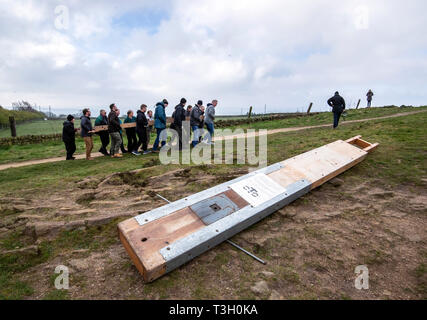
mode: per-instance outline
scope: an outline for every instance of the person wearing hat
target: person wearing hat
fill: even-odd
[[[340,96],[338,91],[336,91],[334,96],[327,101],[328,105],[332,107],[332,111],[334,115],[333,127],[335,130],[338,126],[340,118],[342,114],[346,107],[345,101],[343,97]]]
[[[204,112],[201,108],[203,104],[203,100],[199,100],[196,105],[192,108],[190,116],[190,125],[193,132],[193,136],[192,145],[194,147],[199,143],[200,131],[200,127],[202,124],[204,120]]]
[[[156,153],[160,152],[158,150],[160,142],[161,140],[161,147],[162,147],[166,144],[166,140],[163,133],[162,132],[166,129],[166,125],[167,121],[165,109],[168,105],[168,102],[165,98],[163,101],[156,104],[154,118],[154,126],[157,132],[157,134],[152,150],[152,152]]]
[[[62,139],[65,145],[67,156],[66,155],[66,160],[73,160],[76,158],[72,156],[76,150],[75,139],[75,134],[77,130],[77,129],[74,128],[74,116],[70,115],[68,115],[66,120],[63,124],[63,126]]]

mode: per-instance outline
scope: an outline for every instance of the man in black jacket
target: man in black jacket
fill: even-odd
[[[178,134],[179,146],[179,150],[182,150],[183,143],[182,142],[183,131],[182,126],[182,122],[186,120],[186,114],[185,107],[187,100],[183,97],[180,102],[175,108],[175,110],[173,120],[173,128]]]
[[[328,105],[332,107],[332,111],[334,115],[334,120],[333,127],[335,130],[338,126],[340,118],[342,114],[346,107],[345,102],[345,100],[340,96],[338,91],[337,91],[334,96],[327,101]]]
[[[66,160],[73,160],[76,158],[72,156],[76,150],[75,139],[75,134],[77,130],[77,129],[74,128],[74,118],[72,115],[68,115],[67,119],[68,120],[63,123],[63,128],[62,139],[65,145],[67,154]]]
[[[120,146],[122,143],[122,139],[120,133],[121,127],[119,119],[116,112],[117,108],[114,103],[110,105],[110,110],[111,110],[108,116],[108,129],[110,134],[111,140],[111,146],[110,153],[111,157],[115,158],[119,158],[123,156],[119,153]]]
[[[141,145],[142,145],[143,154],[147,154],[151,152],[148,151],[148,140],[147,135],[148,121],[146,117],[145,113],[147,110],[147,106],[144,104],[142,104],[137,112],[136,123],[136,130],[138,137],[138,141],[136,150],[138,150]]]

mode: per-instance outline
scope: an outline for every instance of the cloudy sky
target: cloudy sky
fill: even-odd
[[[263,112],[266,104],[268,112],[305,110],[310,102],[314,102],[313,110],[327,110],[325,101],[338,89],[351,106],[371,88],[375,93],[374,105],[427,105],[427,18],[427,1],[423,0],[219,0],[111,1],[0,0],[0,105],[8,107],[15,101],[23,99],[46,108],[50,105],[56,113],[75,112],[82,107],[89,106],[95,111],[114,102],[124,111],[144,103],[150,106],[166,97],[174,107],[181,97],[186,97],[191,105],[201,98],[205,101],[217,98],[221,101],[218,110],[221,114],[239,114],[253,104],[256,112]]]

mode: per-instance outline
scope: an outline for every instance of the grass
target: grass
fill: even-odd
[[[427,134],[425,128],[427,113],[422,113],[416,115],[351,124],[342,127],[334,131],[328,128],[313,129],[288,133],[280,133],[268,137],[268,163],[271,164],[334,141],[340,139],[346,139],[359,134],[369,141],[378,142],[382,145],[372,156],[352,170],[357,174],[373,176],[379,180],[389,180],[396,184],[403,183],[411,183],[422,184],[421,179],[426,173]],[[156,162],[157,155],[152,155],[141,157],[126,156],[122,159],[98,158],[90,162],[83,160],[71,162],[63,161],[59,162],[11,169],[0,171],[0,194],[10,194],[19,190],[30,192],[41,192],[45,189],[67,187],[70,183],[78,181],[88,176],[101,177],[111,173],[139,169]],[[157,175],[180,166],[158,166],[152,173]],[[215,169],[222,170],[228,166],[219,166]]]
[[[401,186],[424,186],[427,169],[426,157],[427,151],[427,132],[425,126],[427,119],[427,113],[397,118],[377,120],[371,122],[350,124],[334,131],[329,128],[320,128],[288,133],[281,133],[268,136],[268,162],[271,164],[339,139],[346,139],[356,135],[363,135],[366,140],[380,143],[380,147],[364,161],[344,174],[350,183],[357,183],[366,179],[372,179],[379,184]],[[0,195],[13,194],[14,197],[27,194],[46,193],[53,189],[70,188],[71,184],[89,176],[100,178],[112,173],[126,171],[157,164],[157,155],[139,158],[128,156],[116,161],[110,158],[100,158],[90,162],[83,161],[62,162],[10,169],[0,172]],[[0,299],[21,299],[31,295],[33,291],[29,284],[20,280],[20,273],[35,265],[51,260],[61,253],[77,249],[102,250],[118,242],[115,228],[118,221],[113,221],[108,225],[81,230],[63,232],[54,240],[42,242],[40,246],[41,252],[40,256],[0,255]],[[155,282],[144,287],[144,295],[165,298],[170,297],[170,291],[180,287],[190,291],[192,296],[196,298],[218,297],[222,283],[234,283],[234,295],[245,299],[254,297],[250,290],[253,278],[242,276],[235,281],[233,274],[221,271],[221,267],[228,263],[231,259],[227,253],[218,248],[217,254],[210,264],[193,261],[184,269],[180,269]],[[283,267],[277,276],[280,282],[301,286],[300,277],[292,268]],[[156,176],[180,167],[176,165],[155,166],[137,175],[135,179],[142,181],[150,176]],[[2,247],[12,249],[23,244],[19,234],[12,234],[2,241]],[[195,171],[199,170],[220,175],[226,174],[229,166],[198,166]],[[370,252],[365,258],[380,265],[387,257],[381,251]],[[66,292],[54,290],[45,295],[44,299],[65,299],[69,298]],[[249,273],[253,271],[250,258],[239,254],[237,259],[242,261],[242,268]],[[321,236],[315,229],[307,227],[304,232],[315,239]],[[415,271],[417,277],[422,278],[425,274],[425,265],[421,264]],[[207,284],[203,283],[207,273],[216,278],[217,282]],[[299,298],[316,298],[310,294],[297,296]],[[192,274],[191,281],[187,277]],[[269,247],[274,245],[268,242]]]
[[[5,147],[0,147],[0,164],[57,157],[66,157],[65,148],[62,141],[53,141],[38,144],[26,145],[17,145]],[[274,129],[292,127],[298,127],[319,125],[332,123],[331,113],[322,113],[314,116],[287,119],[252,123],[240,126],[243,129]],[[413,111],[427,110],[427,107],[413,108],[376,108],[353,110],[348,110],[348,115],[345,121],[352,120],[356,120],[386,116]],[[39,130],[45,133],[51,133],[57,129],[46,129],[47,126],[54,128],[58,126],[62,127],[62,120],[51,120],[53,124],[48,124],[50,121],[23,124],[23,126],[28,126],[29,129],[25,129],[26,135]],[[83,154],[85,150],[84,141],[80,138],[76,138],[76,145],[77,147],[76,154]],[[101,146],[99,137],[94,135],[94,152],[98,151]],[[127,147],[127,139],[126,134],[123,134],[124,143]],[[155,136],[153,133],[150,141],[154,142]],[[238,129],[235,127],[230,127],[230,129]],[[0,138],[2,133],[4,131],[0,130]],[[79,125],[76,121],[76,127]]]

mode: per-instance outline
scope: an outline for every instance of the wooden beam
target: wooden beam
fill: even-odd
[[[133,262],[146,282],[150,282],[175,269],[233,236],[317,187],[356,165],[365,159],[369,152],[379,145],[368,143],[369,147],[362,149],[355,142],[363,144],[364,140],[358,136],[347,141],[340,140],[230,181],[153,210],[120,223],[118,227],[120,239]]]

